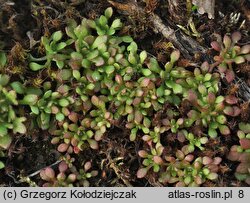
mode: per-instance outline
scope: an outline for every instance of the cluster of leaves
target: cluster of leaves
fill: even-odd
[[[24,117],[24,113],[22,107],[18,105],[22,102],[18,99],[18,94],[21,95],[24,93],[21,83],[17,81],[13,82],[10,82],[10,77],[6,74],[2,73],[7,61],[5,53],[0,52],[0,157],[4,156],[3,150],[7,149],[11,143],[12,139],[10,135],[19,133],[24,134],[26,130],[24,123],[26,121],[26,117]],[[4,163],[0,161],[0,169],[4,167]]]
[[[237,44],[239,40],[240,41],[241,37],[241,33],[239,32],[233,32],[231,36],[225,35],[222,40],[222,37],[218,35],[217,37],[217,41],[210,42],[212,47],[215,51],[219,52],[219,55],[215,56],[214,59],[219,65],[218,64],[218,69],[221,74],[227,81],[229,83],[233,81],[235,77],[235,74],[233,70],[233,65],[236,64],[240,64],[245,62],[246,61],[250,61],[250,45],[248,44],[241,47]]]
[[[153,172],[163,185],[174,184],[178,186],[200,186],[207,180],[217,180],[221,157],[208,157],[202,154],[210,140],[214,139],[219,135],[229,135],[231,131],[227,123],[228,117],[237,117],[241,111],[238,105],[238,99],[233,95],[221,96],[219,90],[220,74],[213,72],[212,65],[205,62],[199,67],[182,68],[176,64],[180,57],[180,51],[174,50],[170,55],[169,61],[162,67],[154,57],[149,57],[146,51],[139,51],[137,45],[130,36],[120,36],[114,33],[121,28],[123,23],[118,19],[112,20],[113,8],[107,8],[104,15],[95,20],[83,19],[79,26],[74,20],[69,21],[65,31],[56,31],[49,37],[42,36],[41,41],[41,46],[44,50],[44,55],[38,58],[30,55],[29,64],[32,74],[37,73],[46,77],[41,82],[41,87],[23,85],[19,82],[13,82],[8,85],[9,77],[4,74],[0,74],[0,136],[4,137],[11,130],[15,133],[25,133],[26,129],[23,123],[26,119],[22,110],[29,111],[32,124],[30,127],[38,127],[42,130],[47,130],[52,136],[51,142],[56,145],[59,152],[70,154],[78,154],[86,148],[98,149],[98,142],[102,140],[109,127],[114,126],[130,130],[130,141],[143,142],[143,149],[137,153],[143,160],[142,165],[137,173],[137,178],[142,178]],[[57,176],[55,170],[49,167],[41,171],[41,178],[46,181],[45,186],[88,186],[87,178],[94,176],[97,172],[89,172],[91,162],[87,162],[80,171],[72,164],[73,160],[67,155],[66,159],[60,163]],[[213,41],[212,46],[215,50],[220,51],[220,56],[215,57],[221,74],[228,70],[232,71],[232,63],[240,64],[249,59],[249,44],[240,48],[235,45],[240,39],[239,33],[234,33],[231,40],[228,36],[224,37],[223,45]],[[175,145],[172,152],[167,151],[169,144],[163,141],[172,136],[176,136]],[[0,67],[6,63],[6,58],[2,53]],[[248,135],[242,142],[244,146]],[[195,157],[196,151],[200,157]],[[229,77],[227,72],[226,77],[228,81]],[[11,106],[16,106],[15,110]]]
[[[248,184],[250,184],[250,123],[239,123],[239,129],[237,133],[237,137],[238,135],[240,145],[233,145],[230,150],[228,157],[228,159],[232,161],[236,161],[240,162],[240,163],[236,169],[235,175],[237,179],[241,181],[245,181]]]
[[[45,183],[43,183],[43,187],[71,187],[75,186],[80,187],[88,187],[90,184],[88,180],[89,179],[96,176],[99,172],[95,170],[91,170],[92,166],[91,162],[89,161],[85,163],[82,164],[82,168],[79,169],[74,166],[74,158],[71,158],[70,155],[66,155],[63,159],[59,164],[57,169],[56,170],[50,167],[45,168],[40,171],[40,175],[41,179],[45,181]]]

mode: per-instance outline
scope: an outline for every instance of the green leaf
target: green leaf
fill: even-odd
[[[225,116],[224,115],[220,115],[216,117],[216,121],[220,124],[225,124],[227,120]]]
[[[41,65],[34,62],[31,62],[29,65],[30,69],[34,71],[37,71],[42,69],[45,68],[45,65]]]
[[[114,66],[110,65],[111,66],[107,66],[103,67],[105,68],[105,71],[108,75],[113,73],[115,70]]]
[[[79,80],[81,77],[80,71],[78,70],[73,70],[73,77],[77,80]]]
[[[1,137],[5,136],[8,132],[8,130],[5,126],[1,125],[0,128],[0,137]]]
[[[98,50],[94,50],[90,52],[86,55],[87,59],[91,61],[91,60],[95,58],[99,55],[99,51]]]
[[[83,59],[82,61],[82,65],[81,63],[82,67],[86,68],[90,68],[91,66],[91,62],[87,59]]]
[[[122,27],[122,24],[120,19],[115,19],[112,24],[111,27],[111,28],[118,29]]]
[[[65,117],[62,113],[57,113],[56,116],[56,120],[61,121],[63,121]]]
[[[141,52],[139,56],[140,58],[140,62],[142,65],[147,57],[147,52],[145,50]]]
[[[243,131],[243,132],[247,134],[250,133],[250,123],[246,123],[240,122],[239,125],[239,129]]]
[[[59,51],[65,48],[67,45],[65,42],[60,42],[58,45],[57,43],[56,50]]]
[[[60,70],[60,71],[58,75],[61,79],[65,81],[66,80],[70,80],[72,77],[72,70],[70,69],[64,69]]]
[[[94,71],[92,74],[92,78],[96,81],[99,81],[101,78],[101,76],[99,72],[98,71]]]
[[[215,103],[217,104],[223,102],[224,101],[224,97],[223,96],[220,96],[216,97]]]
[[[34,106],[30,106],[32,112],[37,115],[39,114],[39,110],[38,107]]]
[[[26,118],[24,117],[19,117],[21,118],[16,118],[13,123],[13,131],[14,133],[18,133],[22,134],[26,133],[26,128],[24,124],[22,122],[26,121]]]
[[[113,15],[113,11],[112,7],[108,7],[105,11],[104,14],[107,19],[108,19]]]
[[[63,98],[58,101],[60,102],[58,102],[61,107],[67,107],[69,105],[69,101],[67,99]]]
[[[164,94],[164,87],[162,84],[158,89],[157,87],[156,93],[157,97],[162,97]]]
[[[8,75],[4,74],[0,74],[0,85],[3,86],[7,85],[9,81],[10,77]]]
[[[107,35],[101,35],[103,36],[98,36],[95,40],[92,45],[92,49],[93,49],[97,48],[100,44],[105,43],[106,43],[108,39]]]
[[[5,166],[3,162],[1,160],[0,162],[0,170],[4,168]]]
[[[170,72],[173,67],[173,63],[169,62],[168,61],[165,65],[165,68],[166,72]]]
[[[64,66],[64,61],[60,61],[58,60],[57,59],[56,64],[59,69],[62,69]]]
[[[95,57],[97,58],[90,60],[95,63],[96,66],[101,66],[105,64],[105,62],[103,58],[99,56],[100,57]]]
[[[13,90],[12,90],[8,92],[7,91],[6,98],[10,101],[15,105],[18,105],[18,103],[16,99],[17,95],[16,97],[16,92]]]
[[[63,35],[62,31],[57,31],[53,33],[52,36],[53,41],[57,41],[61,40]]]
[[[174,63],[179,59],[180,55],[180,51],[179,50],[175,50],[171,53],[170,58],[170,62],[173,64]]]
[[[110,36],[114,34],[115,33],[115,29],[113,28],[111,28],[105,33]]]
[[[50,118],[50,114],[47,114],[45,113],[43,111],[37,119],[37,122],[39,126],[42,130],[47,130],[49,127]]]
[[[137,60],[134,54],[131,52],[128,57],[128,60],[131,64],[136,65],[137,64]]]
[[[209,126],[208,135],[212,138],[218,137],[217,136],[217,131],[214,129],[210,127]]]
[[[11,143],[12,140],[10,136],[8,134],[2,137],[0,135],[0,147],[5,148],[3,149],[7,149]]]
[[[35,105],[36,104],[38,100],[38,96],[33,94],[29,94],[25,96],[24,95],[23,101],[22,99],[20,103],[28,105]]]
[[[176,83],[173,83],[173,90],[174,94],[177,94],[182,93],[183,89],[182,86]]]
[[[129,36],[123,36],[122,39],[123,42],[127,43],[131,43],[133,40],[133,38]]]
[[[12,87],[14,91],[15,89],[15,93],[16,92],[19,94],[24,94],[25,90],[24,85],[18,81],[13,82],[11,83],[11,87]]]
[[[150,60],[149,64],[147,64],[148,67],[151,71],[159,74],[161,71],[161,69],[156,59],[154,58],[150,58]]]
[[[0,52],[0,69],[4,67],[5,66],[7,62],[7,58],[5,53],[4,52]]]
[[[101,26],[103,26],[107,25],[108,21],[106,17],[106,16],[101,15],[99,19],[99,22]]]
[[[136,43],[135,43],[133,40],[127,48],[128,51],[133,53],[137,52],[138,47]]]
[[[141,69],[143,75],[147,77],[151,75],[152,74],[151,70],[147,69],[143,68],[145,69]]]
[[[153,167],[153,171],[156,173],[158,173],[160,169],[160,166],[156,164],[154,164]]]
[[[130,137],[130,141],[134,141],[136,139],[136,135],[137,135],[138,128],[134,128],[131,130]]]

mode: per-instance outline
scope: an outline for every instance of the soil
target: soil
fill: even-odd
[[[101,15],[107,7],[112,6],[107,0],[69,0],[65,1],[43,0],[18,0],[8,1],[0,0],[0,48],[12,53],[10,57],[14,65],[28,65],[19,58],[20,52],[16,52],[13,47],[17,48],[18,44],[24,50],[35,52],[37,48],[36,43],[43,35],[49,35],[55,31],[64,28],[66,18],[73,18],[79,22],[84,17],[93,19]],[[143,145],[142,141],[130,142],[128,132],[122,128],[113,127],[105,136],[100,145],[98,151],[89,149],[78,155],[78,162],[81,163],[81,160],[92,160],[93,168],[99,170],[99,175],[90,180],[90,186],[159,186],[153,176],[146,179],[137,179],[136,174],[142,160],[137,156],[137,152]],[[6,163],[5,169],[0,171],[0,186],[28,186],[28,184],[19,181],[20,175],[27,176],[39,170],[56,162],[60,155],[56,150],[55,146],[50,143],[50,137],[47,132],[39,131],[28,132],[27,135],[15,137],[8,151],[8,156],[3,159]],[[241,42],[243,44],[249,43],[250,15],[250,1],[246,0],[223,0],[216,1],[215,10],[215,19],[208,19],[207,14],[201,15],[196,12],[192,14],[197,30],[201,34],[200,38],[192,37],[205,47],[209,47],[215,33],[221,34],[232,33],[233,31],[240,30],[243,36]],[[163,37],[160,33],[154,33],[154,27],[142,18],[130,17],[118,10],[114,9],[116,17],[119,17],[125,25],[120,34],[128,34],[132,36],[141,50],[145,50],[156,57],[163,65],[167,60],[167,54],[171,53],[172,48],[167,46],[168,40]],[[149,1],[138,0],[138,6],[145,8],[147,2],[157,2],[157,4],[148,5],[148,14],[153,13],[157,14],[162,20],[173,28],[178,30],[177,24],[185,26],[188,22],[186,15],[186,1],[181,0],[178,8],[173,12],[169,9],[167,0]],[[237,140],[228,136],[219,141],[225,144],[219,149],[213,148],[213,144],[206,146],[211,150],[206,153],[212,153],[225,159],[224,164],[225,171],[218,182],[216,186],[247,186],[246,184],[237,180],[234,176],[233,172],[237,166],[237,163],[226,160],[226,154],[230,148]],[[237,70],[237,76],[250,86],[250,73],[249,63],[246,67]],[[241,101],[245,108],[240,119],[243,121],[249,121],[250,114],[249,105],[249,101]],[[231,23],[230,14],[241,14],[238,22]],[[234,88],[233,84],[229,87],[222,83],[222,93]],[[170,140],[166,140],[169,144],[170,149],[175,147],[174,142]],[[201,64],[200,58],[194,56],[193,62]],[[39,181],[39,175],[35,175],[32,180]],[[213,183],[207,182],[205,186],[213,186]],[[183,61],[183,63],[192,63],[189,61]],[[237,122],[232,118],[231,123]],[[27,33],[33,34],[28,37]],[[124,3],[125,1],[115,1]]]

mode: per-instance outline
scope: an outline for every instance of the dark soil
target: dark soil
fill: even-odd
[[[74,18],[79,22],[82,17],[91,18],[95,18],[101,15],[106,8],[111,5],[105,0],[89,0],[85,1],[69,0],[65,1],[43,0],[18,0],[8,1],[0,0],[0,49],[8,51],[13,51],[13,64],[18,65],[25,65],[18,57],[14,55],[13,47],[20,43],[22,49],[34,51],[35,46],[30,47],[30,43],[40,39],[42,35],[49,35],[58,29],[62,29],[65,25],[65,19],[70,18]],[[140,165],[141,161],[136,152],[143,147],[142,141],[134,142],[129,142],[129,137],[127,132],[121,128],[114,127],[106,134],[99,147],[99,151],[88,149],[78,155],[78,162],[81,163],[81,160],[92,160],[93,168],[99,170],[99,175],[90,181],[91,186],[157,186],[153,176],[147,179],[136,179],[136,173]],[[8,151],[8,155],[4,160],[6,163],[6,168],[0,171],[0,186],[27,186],[27,183],[21,183],[19,180],[20,175],[26,176],[56,162],[59,155],[54,146],[50,142],[50,137],[47,132],[37,131],[27,133],[25,136],[15,137]],[[197,30],[201,33],[201,38],[197,40],[205,47],[209,47],[211,42],[214,38],[214,33],[222,34],[229,33],[240,29],[243,35],[242,40],[242,44],[249,42],[250,8],[250,2],[246,0],[222,0],[216,2],[216,12],[215,19],[211,20],[205,15],[193,14],[193,19],[197,26]],[[160,35],[153,32],[153,27],[141,18],[131,18],[114,9],[116,15],[124,22],[125,26],[121,32],[132,36],[142,50],[146,50],[164,64],[167,60],[166,53],[171,53],[171,49],[163,45],[169,42]],[[223,175],[216,186],[247,186],[235,179],[233,172],[237,166],[237,163],[226,160],[226,154],[236,140],[226,137],[219,141],[225,145],[216,149],[216,143],[209,143],[207,154],[212,153],[225,159]],[[167,9],[167,0],[159,0],[157,6],[149,11],[158,14],[161,19],[171,25],[174,29],[178,29],[177,24],[186,25],[188,20],[185,14],[186,10],[185,0],[174,13]],[[248,63],[247,67],[238,70],[237,75],[250,86],[250,69]],[[246,100],[243,104],[245,108],[241,121],[249,121],[249,107]],[[238,23],[230,23],[230,13],[241,13]],[[222,84],[222,91],[233,91],[234,85],[229,87]],[[171,140],[165,140],[169,145],[170,149],[178,147],[171,144]],[[144,7],[145,3],[142,1],[138,1],[140,6]],[[193,58],[194,62],[199,63],[200,58]],[[29,38],[26,33],[31,32],[33,36]],[[213,183],[208,182],[206,186],[213,186]],[[38,174],[32,180],[39,180]],[[245,25],[241,24],[245,19]],[[230,123],[234,123],[233,119]]]

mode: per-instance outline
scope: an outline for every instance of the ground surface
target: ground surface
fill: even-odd
[[[0,0],[0,40],[2,48],[8,51],[12,50],[13,63],[19,63],[15,52],[12,48],[17,44],[25,50],[33,50],[35,46],[29,45],[40,39],[42,35],[51,33],[64,27],[66,18],[73,18],[79,21],[83,17],[94,19],[102,14],[105,9],[111,4],[104,0],[69,1],[39,0],[31,1],[27,0],[12,1],[6,4],[6,1]],[[108,131],[100,145],[98,150],[93,150],[89,149],[78,155],[78,159],[91,159],[93,164],[93,168],[99,170],[99,175],[90,181],[91,186],[156,186],[157,184],[153,177],[141,179],[136,178],[136,173],[140,165],[141,160],[138,158],[137,151],[141,148],[142,142],[130,142],[128,136],[128,132],[120,128],[115,127]],[[0,186],[26,186],[28,183],[20,183],[18,178],[20,174],[26,176],[56,162],[59,155],[54,145],[50,144],[50,136],[45,132],[38,130],[34,130],[27,135],[15,137],[8,151],[7,157],[2,159],[7,162],[5,169],[0,171]],[[243,33],[242,43],[249,42],[250,6],[250,2],[246,0],[223,0],[221,1],[216,1],[215,10],[215,19],[208,19],[207,15],[201,15],[197,13],[192,14],[197,30],[201,34],[200,38],[192,37],[204,47],[209,47],[211,42],[214,38],[213,33],[224,34],[239,30]],[[131,35],[138,44],[140,49],[145,50],[156,57],[162,63],[166,63],[166,54],[170,53],[172,49],[167,46],[168,40],[163,37],[160,33],[156,34],[152,25],[139,16],[129,16],[115,9],[115,15],[123,21],[125,26],[121,32]],[[159,0],[157,5],[152,4],[147,6],[148,16],[151,12],[158,15],[162,19],[164,23],[169,24],[173,29],[178,30],[177,24],[184,26],[189,22],[186,16],[186,5],[184,0],[178,7],[177,10],[171,11],[167,0]],[[227,160],[224,163],[224,173],[216,184],[216,186],[245,186],[245,184],[236,180],[233,174],[233,172],[237,165],[233,162]],[[219,152],[214,152],[213,143],[211,143],[210,148],[207,153],[216,153],[225,159],[226,154],[236,140],[227,137],[222,139],[220,143],[224,143]],[[238,70],[236,74],[250,86],[250,71],[249,66],[244,71]],[[249,121],[249,106],[247,106],[244,115],[238,118],[244,121]],[[228,87],[222,85],[221,92],[234,91],[234,86]],[[240,14],[239,20],[234,22],[230,18],[231,13],[236,14]],[[144,9],[146,4],[142,1],[138,1],[138,5]],[[199,64],[200,57],[194,57],[193,61]],[[33,177],[33,181],[40,181],[39,175]],[[33,36],[28,38],[27,34],[28,30]],[[211,186],[213,183],[208,182],[206,186]],[[231,120],[232,124],[239,121]],[[245,24],[241,24],[245,19]]]

